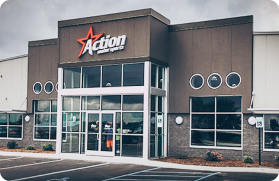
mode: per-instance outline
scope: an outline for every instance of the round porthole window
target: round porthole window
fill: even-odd
[[[36,94],[40,94],[42,90],[42,84],[40,82],[36,82],[33,86],[33,92]]]
[[[226,83],[228,87],[233,88],[235,88],[239,86],[241,82],[241,78],[239,74],[235,72],[231,72],[231,73],[227,75],[226,79]]]
[[[56,91],[58,92],[58,81],[55,86]]]
[[[49,81],[45,83],[44,88],[45,92],[48,94],[52,93],[52,92],[54,88],[53,83],[50,81]]]
[[[207,80],[208,86],[213,89],[216,89],[220,87],[222,83],[222,79],[220,75],[217,73],[213,73],[210,75],[209,76]]]
[[[198,74],[194,74],[190,79],[190,86],[194,89],[200,89],[204,84],[204,77],[203,79],[202,75]]]

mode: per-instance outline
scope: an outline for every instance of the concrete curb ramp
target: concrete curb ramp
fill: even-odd
[[[138,158],[114,157],[91,156],[90,156],[75,154],[50,154],[36,153],[14,152],[0,152],[1,157],[2,156],[8,156],[29,157],[38,158],[61,159],[81,160],[90,161],[97,161],[114,163],[115,164],[120,163],[133,164],[149,166],[167,168],[186,169],[203,171],[224,172],[245,172],[264,173],[279,174],[279,169],[268,168],[246,167],[216,167],[206,166],[188,165],[174,164],[176,163],[161,162],[153,160],[143,160],[142,158]]]

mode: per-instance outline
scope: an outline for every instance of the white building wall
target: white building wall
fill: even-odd
[[[27,83],[28,61],[28,56],[26,55],[21,55],[23,56],[19,56],[0,60],[0,110],[6,109],[10,109],[26,111],[26,100],[25,100],[27,96]]]
[[[254,36],[253,62],[253,91],[256,93],[254,99],[253,108],[256,109],[263,108],[267,110],[279,108],[279,31],[274,33],[255,33]]]

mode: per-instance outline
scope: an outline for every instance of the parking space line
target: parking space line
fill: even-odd
[[[35,163],[31,164],[21,165],[11,167],[1,168],[0,169],[1,170],[9,169],[14,168],[22,167],[29,166],[37,165],[41,164],[50,163],[61,161],[63,161],[61,159],[59,160],[55,160],[44,162]]]
[[[10,160],[15,159],[24,158],[22,157],[17,157],[13,158],[3,159],[0,159],[0,161]]]
[[[149,171],[149,173],[175,173],[186,174],[184,173],[189,174],[206,174],[206,175],[210,173],[200,172],[175,172],[161,171]]]
[[[148,177],[146,176],[151,177],[204,177],[202,176],[190,176],[176,175],[129,175],[132,176],[139,176]]]
[[[145,180],[146,181],[146,180],[150,181],[154,180],[155,181],[160,181],[157,179],[113,179],[116,180],[124,180],[131,181],[138,180],[136,181]],[[181,180],[165,180],[168,181],[183,181]],[[192,180],[183,180],[186,181],[194,181]],[[161,179],[160,179],[161,181],[163,180]]]
[[[199,181],[206,178],[210,177],[217,174],[222,173],[220,172],[215,172],[217,173],[213,173],[211,174],[196,180],[194,181]]]
[[[41,177],[51,175],[62,173],[75,171],[80,170],[91,168],[95,167],[104,166],[109,164],[111,163],[106,163],[102,164],[94,165],[89,166],[76,168],[72,169],[66,170],[55,172],[45,174],[33,176],[23,178],[12,180],[13,181],[17,181],[29,179]]]
[[[157,168],[153,168],[149,169],[136,172],[135,172],[128,174],[122,175],[115,177],[104,180],[102,181],[116,180],[118,180],[118,178],[125,177],[125,176],[129,176],[140,173],[147,172],[151,170],[159,169],[161,167],[155,167]]]

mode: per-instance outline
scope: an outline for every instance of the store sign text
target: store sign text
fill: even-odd
[[[127,39],[126,35],[122,35],[117,37],[112,37],[109,35],[105,36],[107,37],[102,37],[104,33],[96,34],[98,35],[93,35],[93,30],[92,26],[91,26],[86,37],[78,39],[76,40],[83,45],[78,56],[78,58],[87,52],[91,55],[93,55],[94,50],[97,54],[102,54],[112,52],[123,50],[125,47],[126,39]]]

